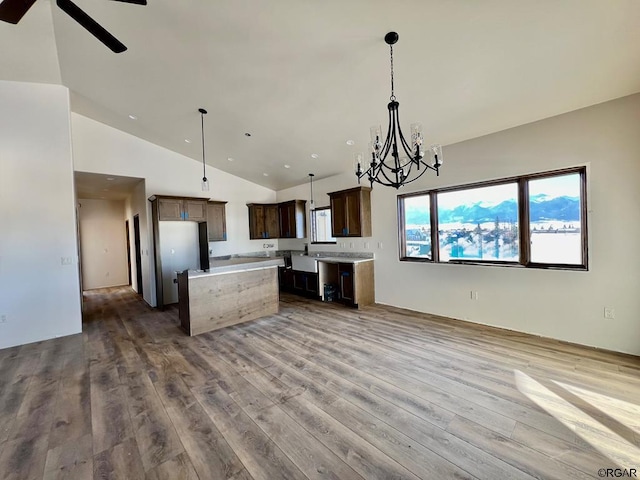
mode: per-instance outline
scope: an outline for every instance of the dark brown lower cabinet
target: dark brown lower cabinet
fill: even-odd
[[[287,291],[293,291],[294,280],[293,279],[293,271],[291,268],[279,267],[279,284],[280,290]]]
[[[355,306],[354,285],[354,265],[349,263],[340,263],[338,266],[340,293],[340,297],[343,303],[351,306]]]
[[[287,291],[311,298],[319,298],[318,281],[318,274],[316,273],[300,271],[279,267],[280,290]]]

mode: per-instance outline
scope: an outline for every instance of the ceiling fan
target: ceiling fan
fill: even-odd
[[[56,4],[66,13],[115,53],[122,53],[128,48],[123,44],[99,24],[85,12],[70,0],[56,0]],[[37,0],[5,0],[0,3],[0,20],[8,23],[17,24]],[[126,3],[142,5],[147,5],[147,0],[113,0]]]

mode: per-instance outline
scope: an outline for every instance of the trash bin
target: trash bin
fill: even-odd
[[[337,300],[338,298],[338,290],[337,285],[333,284],[324,284],[324,301],[327,302],[333,302]]]

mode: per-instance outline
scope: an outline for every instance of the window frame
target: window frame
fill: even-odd
[[[326,206],[322,207],[315,208],[310,210],[310,215],[311,237],[311,245],[333,245],[337,244],[337,239],[334,241],[315,241],[317,230],[316,222],[314,213],[323,210],[327,210],[331,213],[331,206]]]
[[[577,166],[568,168],[485,181],[408,193],[397,195],[397,202],[399,255],[399,260],[403,262],[498,266],[523,268],[552,269],[588,271],[587,185],[586,172],[587,166]],[[438,209],[437,198],[440,193],[459,191],[507,184],[516,183],[518,191],[518,225],[519,259],[515,261],[485,260],[471,259],[457,259],[445,261],[440,261],[438,222]],[[582,264],[550,263],[532,262],[530,245],[531,239],[529,203],[529,181],[561,176],[578,173],[580,177],[580,216]],[[431,259],[420,257],[410,257],[406,255],[406,231],[404,201],[407,198],[429,195],[431,234]]]

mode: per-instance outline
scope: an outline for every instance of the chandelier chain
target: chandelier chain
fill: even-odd
[[[394,94],[394,80],[393,59],[393,45],[390,45],[390,66],[391,86],[391,93],[390,100],[395,102],[396,98]]]

